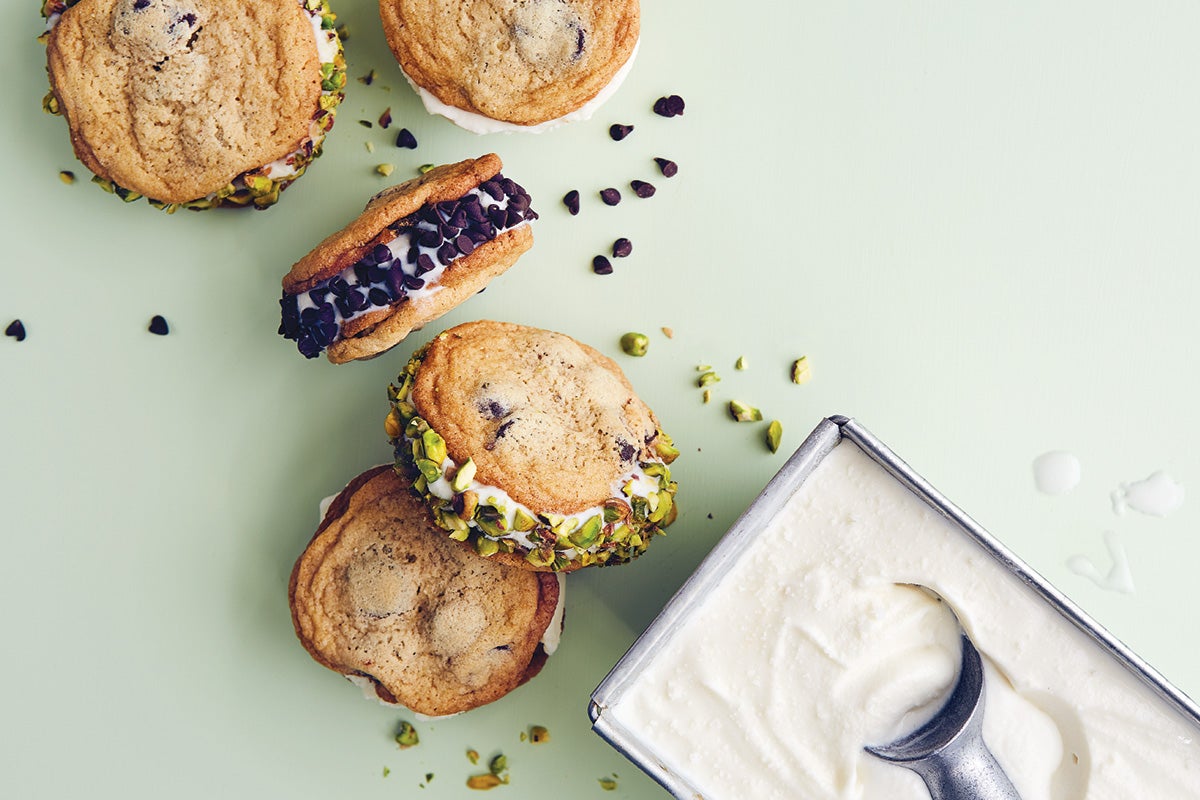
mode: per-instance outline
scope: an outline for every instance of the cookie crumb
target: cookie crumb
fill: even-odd
[[[599,196],[604,203],[609,206],[615,206],[621,202],[621,194],[616,188],[610,187],[600,191]]]
[[[674,332],[673,328],[664,326],[661,330],[665,337],[669,339],[674,339]]]
[[[380,175],[384,177],[390,176],[394,170],[394,165],[390,163],[383,163],[376,166],[375,171]]]
[[[150,333],[160,336],[166,336],[169,332],[169,327],[167,322],[163,316],[159,315],[154,315],[151,319],[148,328]]]
[[[410,130],[406,128],[402,128],[398,133],[396,139],[396,146],[400,148],[409,149],[416,149],[418,145],[417,140]]]
[[[21,319],[15,319],[5,328],[5,335],[13,338],[18,342],[23,342],[26,338],[26,330]]]
[[[614,124],[609,129],[609,136],[615,141],[620,141],[627,137],[634,129],[634,125]]]

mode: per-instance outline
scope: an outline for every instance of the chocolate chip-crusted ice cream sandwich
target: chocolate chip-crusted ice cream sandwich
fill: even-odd
[[[637,397],[615,361],[563,334],[509,323],[481,321],[450,328],[415,354],[388,393],[392,405],[385,426],[394,448],[396,466],[431,508],[434,520],[452,538],[497,561],[543,571],[570,571],[585,566],[624,563],[643,553],[653,537],[674,520],[676,484],[667,465],[679,454],[649,408]]]
[[[314,538],[297,561],[290,580],[289,597],[295,629],[302,644],[319,664],[341,673],[386,704],[399,704],[427,716],[443,716],[462,712],[496,700],[537,674],[556,645],[562,622],[560,583],[554,576],[536,574],[483,559],[450,542],[429,520],[426,508],[387,464],[359,475],[332,501]]]
[[[328,237],[292,267],[283,280],[281,336],[294,341],[301,353],[311,359],[325,349],[331,363],[374,357],[399,343],[413,330],[438,317],[484,288],[493,278],[507,270],[533,244],[530,222],[538,218],[523,187],[500,174],[502,162],[494,153],[434,169],[420,177],[381,192],[371,200],[362,214],[345,228]]]
[[[320,153],[324,136],[332,126],[345,81],[345,64],[332,13],[324,0],[45,0],[47,59],[51,88],[44,107],[65,117],[76,154],[102,187],[130,202],[143,196],[164,210],[210,208],[222,205],[266,207],[276,202],[282,189],[299,177]]]
[[[387,40],[406,78],[418,91],[427,109],[477,133],[520,130],[536,131],[589,116],[616,90],[633,64],[640,34],[640,8],[637,0],[379,0],[380,13]]]

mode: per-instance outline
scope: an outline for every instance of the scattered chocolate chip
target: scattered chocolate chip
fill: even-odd
[[[151,320],[148,328],[149,332],[163,337],[169,333],[169,327],[167,322],[163,316],[159,315],[154,315]]]
[[[59,171],[59,179],[65,184],[73,184],[76,178],[74,172],[67,170]]]
[[[146,8],[150,5],[150,0],[135,0],[132,8],[136,11],[144,10]]]
[[[388,106],[378,119],[379,126],[384,129],[388,128],[392,122],[391,110]]]
[[[669,178],[674,177],[678,171],[678,165],[673,161],[659,157],[655,157],[654,160],[658,166],[663,176]]]
[[[596,255],[593,260],[593,273],[600,275],[607,275],[613,273],[613,267],[609,259],[602,255]]]
[[[627,238],[622,237],[618,239],[613,243],[612,250],[613,257],[618,258],[623,258],[629,256],[632,251],[632,242]]]
[[[713,518],[713,514],[709,513],[708,512],[707,517],[710,520],[714,519]]]
[[[567,192],[563,198],[563,202],[571,215],[578,215],[580,206],[580,195],[578,191],[573,189]]]
[[[610,188],[602,189],[599,193],[599,196],[606,205],[613,206],[617,205],[621,200],[621,193],[615,188]]]
[[[9,324],[5,330],[5,335],[14,338],[19,342],[25,341],[26,335],[26,331],[21,319],[15,319]]]
[[[402,128],[398,133],[396,139],[396,146],[401,148],[410,149],[415,149],[418,145],[414,135],[406,128]]]
[[[627,137],[634,129],[634,125],[614,124],[609,127],[609,136],[615,141],[620,141]]]
[[[653,196],[657,189],[651,184],[638,180],[632,180],[630,186],[639,198],[648,198]]]
[[[357,122],[362,126],[366,128],[373,128],[373,123],[369,120],[361,119]]]
[[[376,71],[372,68],[368,73],[356,79],[364,85],[371,85],[374,81],[376,77]]]
[[[662,96],[654,103],[653,110],[656,114],[665,117],[675,117],[683,114],[685,105],[683,98],[678,95]]]

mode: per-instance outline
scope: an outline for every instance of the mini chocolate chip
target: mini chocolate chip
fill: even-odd
[[[514,227],[519,224],[524,220],[524,215],[520,210],[513,208],[509,208],[506,213],[506,227]]]
[[[654,104],[653,109],[656,114],[665,117],[674,117],[683,114],[685,105],[683,98],[678,95],[672,95],[659,98]]]
[[[448,223],[444,223],[438,226],[438,232],[443,240],[448,240],[452,239],[458,235],[460,231],[459,228]]]
[[[420,254],[416,260],[416,264],[415,266],[417,274],[423,274],[434,270],[436,267],[431,256],[427,254]]]
[[[622,237],[618,239],[613,243],[612,250],[613,257],[618,258],[623,258],[629,256],[632,251],[632,242],[627,238]]]
[[[599,196],[606,205],[613,206],[617,205],[621,200],[621,193],[615,188],[610,187],[602,190],[599,192]]]
[[[372,287],[368,294],[368,299],[372,305],[385,306],[390,304],[391,299],[386,290],[380,287]]]
[[[435,225],[441,222],[436,211],[436,209],[431,206],[427,205],[419,209],[416,215],[418,219],[427,223]]]
[[[346,300],[352,312],[357,312],[368,306],[369,302],[367,297],[362,291],[354,290],[347,296]]]
[[[577,29],[577,37],[576,48],[572,56],[572,61],[576,61],[582,54],[585,47],[585,30],[581,27]]]
[[[658,165],[663,176],[669,178],[674,177],[678,171],[678,165],[673,161],[659,157],[655,157],[654,160]]]
[[[631,443],[618,437],[617,442],[620,457],[623,462],[631,462],[637,454],[637,448]]]
[[[457,203],[454,201],[445,201],[435,204],[435,208],[438,214],[438,223],[448,221],[457,209]]]
[[[390,250],[385,244],[376,244],[372,251],[372,256],[377,264],[386,264],[394,258]]]
[[[375,265],[368,268],[368,282],[372,284],[382,284],[387,280],[388,270],[387,265]]]
[[[149,332],[156,335],[163,336],[169,334],[169,327],[167,322],[163,316],[159,315],[154,315],[150,321],[148,328]]]
[[[477,197],[472,195],[469,199],[475,202],[469,202],[464,204],[464,210],[469,221],[473,223],[479,223],[487,220],[487,214]]]
[[[506,195],[515,196],[523,194],[522,188],[511,179],[497,174],[497,178],[503,191]]]
[[[396,263],[389,271],[388,274],[387,283],[394,297],[399,298],[404,296],[406,292],[405,279],[405,274],[400,264]]]
[[[499,228],[506,224],[507,215],[506,211],[499,206],[493,204],[488,207],[487,212],[490,223]]]
[[[464,255],[470,255],[475,248],[475,242],[468,236],[464,234],[461,234],[454,239],[455,247]]]
[[[366,128],[373,128],[373,123],[368,120],[363,120],[361,119],[357,122],[362,126]]]
[[[345,296],[341,296],[336,298],[334,302],[339,312],[343,318],[349,317],[353,314],[354,310],[350,304],[349,295]]]
[[[609,136],[615,141],[620,141],[627,137],[634,129],[634,125],[614,124],[609,127]]]
[[[136,11],[144,10],[146,8],[150,5],[150,0],[135,0],[132,8]]]
[[[486,231],[473,228],[465,231],[463,235],[468,236],[476,246],[487,242],[492,236]]]
[[[328,286],[319,286],[309,291],[308,294],[313,303],[318,306],[322,304],[329,293],[329,289]]]
[[[417,238],[418,245],[428,248],[435,248],[441,244],[442,238],[438,231],[426,228],[421,228]]]
[[[445,242],[438,249],[437,253],[438,261],[443,265],[448,265],[459,253],[451,242]]]
[[[396,146],[400,148],[409,149],[416,149],[418,145],[417,141],[411,131],[406,128],[402,128],[398,133],[396,139]]]
[[[651,184],[638,180],[634,180],[629,184],[639,198],[648,198],[653,196],[657,189]]]
[[[573,189],[567,192],[564,196],[562,201],[572,216],[578,215],[580,207],[580,195],[578,191]]]
[[[469,221],[465,209],[460,207],[451,217],[448,221],[448,224],[461,230],[463,228],[467,227]]]
[[[482,183],[479,188],[490,196],[493,200],[501,200],[504,196],[504,192],[499,183],[494,180],[489,180]]]
[[[426,283],[424,279],[418,277],[405,275],[404,281],[406,288],[410,290],[418,290],[424,287]]]
[[[330,280],[329,287],[331,293],[338,297],[343,297],[349,293],[350,289],[349,284],[339,276]]]
[[[602,255],[598,255],[594,257],[592,264],[594,273],[600,275],[607,275],[613,273],[613,267],[609,259]]]
[[[418,245],[411,245],[407,250],[405,260],[409,263],[415,262],[419,255],[420,251]]]
[[[367,285],[371,282],[369,276],[369,266],[361,261],[354,265],[353,270],[357,284],[361,286]]]
[[[20,343],[26,339],[26,331],[21,319],[15,319],[5,328],[5,335],[16,339]]]

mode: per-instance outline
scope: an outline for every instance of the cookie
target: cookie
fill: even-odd
[[[584,566],[624,563],[643,553],[651,539],[674,520],[676,487],[667,465],[679,454],[649,408],[638,398],[615,361],[563,334],[509,323],[481,321],[450,328],[416,353],[389,391],[391,407],[385,426],[394,448],[397,469],[410,476],[440,527],[484,556],[533,570],[571,571]]]
[[[276,202],[282,189],[298,178],[320,153],[325,133],[331,128],[345,78],[345,62],[326,0],[49,0],[42,6],[49,28],[46,38],[50,90],[45,107],[65,117],[77,158],[96,175],[95,182],[129,201],[143,196],[169,212],[181,207],[201,209],[224,205],[266,207]]]
[[[312,359],[326,349],[328,359],[335,363],[371,358],[398,344],[413,330],[442,315],[483,289],[492,279],[512,266],[534,241],[529,223],[537,218],[525,189],[499,173],[503,163],[494,153],[435,168],[420,177],[381,192],[368,203],[364,212],[346,227],[326,238],[292,267],[283,280],[280,334],[295,342],[300,353]]]
[[[315,536],[295,564],[289,585],[289,598],[296,634],[317,662],[373,690],[379,700],[434,717],[462,712],[496,700],[539,673],[551,648],[543,640],[556,643],[561,621],[560,582],[552,576],[535,574],[477,557],[450,542],[429,522],[426,508],[388,464],[359,474],[332,502]]]
[[[406,78],[417,89],[429,112],[441,114],[463,127],[481,133],[502,130],[540,130],[558,123],[587,118],[617,87],[631,65],[639,40],[641,11],[636,0],[416,0],[379,0],[380,14],[387,40]]]

